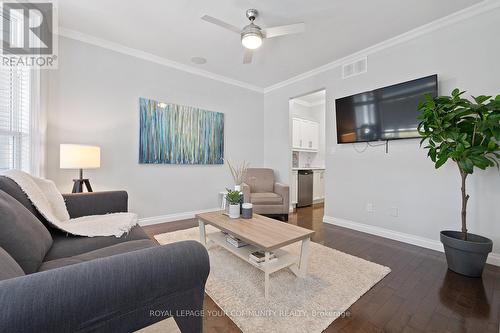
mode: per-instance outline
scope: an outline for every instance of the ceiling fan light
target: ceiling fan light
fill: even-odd
[[[247,33],[242,36],[241,41],[243,46],[248,49],[255,49],[259,48],[262,44],[262,36],[256,33]]]

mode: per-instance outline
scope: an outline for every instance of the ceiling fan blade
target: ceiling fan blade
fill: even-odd
[[[225,22],[213,17],[208,15],[205,15],[201,17],[201,19],[210,23],[217,25],[221,27],[239,34],[241,33],[241,29],[237,27]]]
[[[266,38],[270,38],[280,36],[291,34],[295,34],[303,32],[305,29],[305,24],[303,23],[296,23],[298,24],[294,24],[281,26],[266,28],[265,31],[265,36]]]
[[[253,51],[249,49],[245,49],[245,52],[243,58],[243,64],[250,64],[252,62],[253,52]]]

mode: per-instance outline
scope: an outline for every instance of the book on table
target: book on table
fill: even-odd
[[[265,259],[258,261],[257,261],[254,256],[253,258],[251,254],[248,258],[248,262],[249,261],[253,264],[260,267],[264,264],[265,260]],[[279,258],[275,256],[271,258],[269,258],[269,263],[272,263],[277,261],[278,259]]]
[[[261,263],[265,261],[265,252],[263,251],[256,251],[249,254],[249,259],[254,262],[257,263]],[[276,260],[277,258],[274,252],[270,252],[269,258],[271,262]]]
[[[232,235],[226,233],[226,242],[238,248],[241,247],[248,245],[247,243],[236,237]]]

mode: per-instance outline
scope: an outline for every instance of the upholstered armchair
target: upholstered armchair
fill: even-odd
[[[273,169],[263,168],[248,168],[246,176],[242,185],[242,189],[244,196],[244,202],[248,202],[253,204],[253,209],[254,213],[260,214],[272,217],[280,217],[283,221],[288,221],[289,205],[289,186],[275,182],[274,173]]]

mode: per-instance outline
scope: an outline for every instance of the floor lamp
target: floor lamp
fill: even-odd
[[[72,193],[82,193],[84,185],[89,193],[93,191],[88,178],[83,178],[83,169],[95,169],[100,167],[100,148],[96,146],[81,145],[75,144],[60,144],[60,169],[79,169],[79,178],[73,180],[74,184],[73,185]]]

